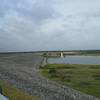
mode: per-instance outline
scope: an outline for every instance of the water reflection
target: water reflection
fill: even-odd
[[[48,58],[48,63],[51,64],[100,64],[100,56],[64,56],[66,57],[61,58],[63,57],[59,58],[61,57],[57,58]]]

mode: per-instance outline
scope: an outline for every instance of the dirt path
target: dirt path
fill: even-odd
[[[70,87],[65,87],[58,84],[47,79],[43,77],[38,73],[38,69],[41,64],[41,61],[43,61],[43,57],[29,53],[27,54],[10,54],[2,55],[0,53],[0,79],[3,80],[7,80],[10,84],[15,85],[20,89],[21,89],[27,92],[32,95],[34,95],[40,97],[41,100],[100,100],[96,98],[91,96],[86,95],[75,90],[68,88]]]

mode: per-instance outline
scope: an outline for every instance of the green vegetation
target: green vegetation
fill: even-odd
[[[41,74],[50,79],[55,81],[59,83],[73,88],[86,93],[92,95],[97,96],[95,97],[100,97],[100,65],[85,65],[71,64],[73,65],[67,64],[49,64],[45,66],[46,67],[40,69]]]
[[[89,55],[94,56],[92,55],[96,56],[100,56],[100,50],[90,50],[84,51],[84,50],[79,52],[81,53],[79,54],[84,55]]]
[[[40,100],[38,98],[31,96],[28,94],[24,92],[17,89],[15,88],[17,87],[13,87],[11,86],[6,82],[1,82],[1,86],[3,91],[3,95],[4,95],[8,98],[10,99],[8,100]]]

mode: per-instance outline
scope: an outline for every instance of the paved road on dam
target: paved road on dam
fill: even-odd
[[[43,60],[43,58],[42,56],[30,53],[18,53],[14,54],[0,54],[0,80],[6,80],[12,85],[16,85],[17,87],[18,88],[25,91],[34,96],[38,96],[40,99],[41,100],[99,100],[99,99],[82,93],[72,89],[71,88],[62,86],[45,78],[39,74],[38,70]]]

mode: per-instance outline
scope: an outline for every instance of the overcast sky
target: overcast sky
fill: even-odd
[[[100,49],[100,0],[0,0],[0,52],[13,51],[23,51],[42,50],[60,50],[81,49]]]

